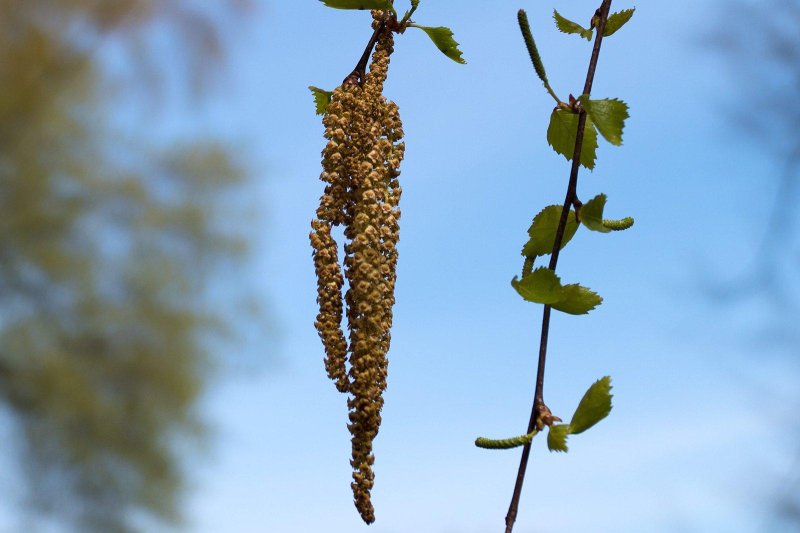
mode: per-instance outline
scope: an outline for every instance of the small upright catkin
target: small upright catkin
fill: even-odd
[[[323,123],[328,144],[323,151],[321,180],[327,183],[310,235],[318,283],[319,312],[316,326],[326,352],[325,366],[329,375],[340,392],[348,392],[349,424],[352,440],[353,493],[356,507],[366,523],[372,523],[375,519],[370,493],[374,483],[372,443],[379,430],[388,365],[387,355],[390,345],[399,234],[399,202],[402,191],[398,181],[400,163],[404,155],[403,130],[397,106],[382,95],[393,46],[393,32],[387,28],[380,32],[369,69],[361,86],[351,78],[334,91]],[[343,309],[341,293],[344,281],[338,259],[337,245],[331,233],[332,226],[344,226],[344,270],[348,285],[345,297],[350,342],[345,340],[341,325]],[[373,11],[373,28],[378,29],[384,15],[383,11]]]

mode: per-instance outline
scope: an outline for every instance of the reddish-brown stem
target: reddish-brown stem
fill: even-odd
[[[343,83],[363,83],[366,73],[367,66],[371,54],[382,32],[389,26],[390,29],[397,29],[397,20],[391,12],[387,11],[378,26],[374,31],[359,61],[353,71],[344,79]]]
[[[567,193],[563,206],[549,263],[549,268],[555,272],[571,206],[577,203],[577,183],[586,122],[586,111],[580,108],[576,139]],[[551,309],[550,305],[545,305],[543,313],[534,399],[527,432],[532,432],[537,426],[543,414],[548,413],[543,397],[543,392]],[[612,0],[604,0],[601,6],[596,13],[598,20],[594,45],[584,87],[583,94],[588,96],[591,92],[606,23],[609,13]],[[523,448],[512,499],[506,517],[506,533],[512,533],[517,514],[531,447],[529,442]]]

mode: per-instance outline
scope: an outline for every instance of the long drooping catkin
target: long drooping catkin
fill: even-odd
[[[386,356],[389,347],[392,305],[394,301],[395,276],[399,188],[396,183],[401,148],[396,150],[394,145],[402,131],[397,122],[396,108],[392,108],[381,94],[392,49],[392,34],[387,32],[379,39],[370,70],[364,82],[364,94],[358,113],[358,119],[369,126],[373,141],[355,177],[356,199],[352,229],[353,237],[346,252],[345,264],[349,286],[347,297],[350,332],[350,391],[353,395],[348,402],[352,444],[353,488],[356,506],[367,523],[374,521],[374,513],[370,498],[370,491],[374,483],[372,444],[380,425],[388,363]]]
[[[352,119],[361,90],[356,84],[342,84],[334,93],[323,123],[328,142],[322,153],[323,170],[320,179],[327,183],[317,211],[317,218],[312,223],[311,241],[318,284],[317,300],[320,308],[315,325],[325,348],[325,364],[328,375],[334,382],[339,392],[347,392],[349,385],[346,368],[347,345],[341,326],[343,308],[341,294],[344,280],[339,263],[337,243],[331,234],[332,226],[349,225],[352,218],[352,186],[350,177],[354,168],[354,161],[358,159],[357,148],[352,141],[355,125]]]
[[[312,229],[311,238],[318,281],[318,299],[320,310],[316,325],[326,351],[326,370],[340,391],[349,392],[348,405],[352,445],[353,489],[355,504],[365,522],[370,523],[375,519],[370,493],[374,483],[372,443],[378,432],[386,382],[396,274],[400,188],[398,179],[405,146],[400,142],[403,132],[397,106],[382,95],[393,46],[393,34],[387,28],[379,36],[368,74],[360,86],[351,79],[334,91],[324,122],[328,143],[323,153],[323,172],[320,178],[327,183]],[[345,297],[349,334],[349,344],[345,339],[341,326],[343,277],[339,266],[337,245],[331,234],[331,227],[344,225],[345,246],[344,269],[348,287]],[[382,12],[373,12],[377,29]]]

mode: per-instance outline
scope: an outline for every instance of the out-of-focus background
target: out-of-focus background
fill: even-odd
[[[0,467],[0,531],[366,532],[352,504],[345,399],[324,376],[321,345],[313,328],[316,292],[307,233],[322,186],[318,179],[322,132],[307,85],[333,89],[354,66],[370,34],[368,13],[329,10],[319,2],[144,0],[0,1],[0,389],[3,451]],[[569,415],[587,386],[606,373],[614,378],[615,406],[610,417],[586,434],[573,437],[569,454],[549,454],[542,442],[534,447],[515,532],[800,532],[800,430],[798,181],[800,177],[800,1],[683,1],[638,6],[631,23],[604,43],[593,94],[624,99],[632,108],[622,149],[601,145],[597,169],[580,177],[579,196],[609,195],[608,215],[636,217],[634,230],[614,235],[579,233],[563,254],[558,272],[599,292],[606,302],[587,317],[555,315],[546,385],[547,402],[556,414]],[[563,99],[581,88],[591,45],[555,31],[551,9],[587,24],[597,4],[584,0],[551,4],[422,0],[416,22],[453,27],[468,65],[451,63],[416,29],[399,36],[385,93],[399,104],[407,137],[398,290],[383,426],[376,442],[375,533],[483,533],[501,530],[520,452],[478,450],[475,436],[504,437],[524,432],[532,398],[540,308],[520,300],[508,283],[519,270],[527,226],[540,207],[562,200],[569,166],[547,146],[544,134],[552,103],[535,77],[516,26],[516,9],[526,8],[552,84]],[[634,6],[617,0],[613,11]]]

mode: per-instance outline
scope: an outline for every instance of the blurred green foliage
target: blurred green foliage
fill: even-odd
[[[137,58],[155,25],[165,28],[182,51],[184,74],[203,80],[197,69],[209,69],[221,55],[220,28],[208,13],[193,10],[200,4],[173,0],[65,0],[46,2],[0,2],[0,394],[0,399],[17,425],[31,515],[46,516],[75,531],[136,531],[135,519],[180,523],[180,497],[185,478],[181,455],[204,434],[196,403],[215,365],[207,349],[210,336],[228,331],[232,319],[208,292],[225,281],[217,274],[241,261],[248,241],[227,220],[225,199],[243,185],[244,175],[225,146],[210,137],[152,147],[145,132],[127,130],[113,123],[116,103],[111,97],[112,76],[97,50],[110,41],[129,48],[128,67],[156,72],[164,65]],[[234,16],[245,7],[242,1],[226,0],[213,7]],[[150,90],[146,80],[136,90]]]

